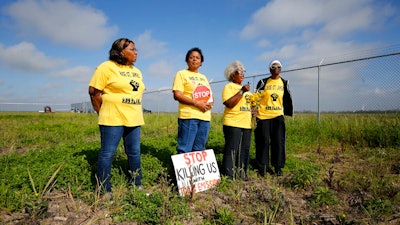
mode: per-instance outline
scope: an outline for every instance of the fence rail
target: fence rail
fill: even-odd
[[[338,61],[321,60],[321,63],[309,66],[287,69],[282,70],[281,76],[289,80],[289,86],[293,96],[294,108],[296,112],[330,112],[379,111],[383,112],[400,110],[400,52],[394,52],[378,55],[370,56]],[[173,112],[177,111],[177,102],[173,100],[171,89],[157,90],[145,92],[143,103],[145,108],[160,112]],[[215,99],[215,103],[213,108],[213,112],[223,112],[223,107],[221,94],[224,86],[227,82],[226,80],[212,81],[211,84]],[[243,83],[249,82],[253,89],[259,80],[271,74],[267,74],[247,75]]]
[[[344,60],[332,60],[323,59],[320,63],[308,66],[293,68],[283,68],[281,76],[289,81],[289,86],[293,96],[294,108],[295,112],[312,112],[320,114],[320,112],[349,112],[372,111],[376,112],[396,111],[400,111],[400,51],[382,54],[372,55]],[[43,111],[45,106],[49,106],[56,111],[93,112],[90,102],[81,102],[70,104],[32,103],[0,103],[0,111]],[[143,105],[144,109],[154,112],[177,112],[178,104],[173,98],[171,89],[145,91],[143,98]],[[210,83],[214,94],[215,102],[212,112],[223,112],[224,108],[221,95],[223,87],[227,84],[227,80],[219,80]],[[253,75],[246,74],[245,83],[249,82],[253,89],[259,80],[270,75],[266,73]]]

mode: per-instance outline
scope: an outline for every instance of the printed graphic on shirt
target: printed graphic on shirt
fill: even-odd
[[[189,76],[188,79],[193,82],[191,83],[194,84],[197,82],[199,86],[200,85],[204,85],[200,82],[207,83],[206,79],[204,78],[203,78],[196,76]]]
[[[266,106],[266,109],[269,110],[282,110],[283,108],[279,106]]]
[[[133,88],[133,91],[138,91],[139,87],[140,84],[137,82],[133,80],[132,81],[131,79],[130,84]]]
[[[141,105],[141,100],[136,98],[137,99],[133,98],[127,98],[123,97],[122,99],[122,103],[126,104]]]
[[[250,100],[252,95],[247,93],[248,92],[244,93],[244,97],[245,101],[243,103],[240,107],[239,109],[240,111],[244,111],[246,112],[251,111],[251,107]]]
[[[276,101],[278,99],[279,95],[275,93],[271,94],[271,97],[273,101]]]
[[[282,110],[282,107],[280,106],[276,106],[275,103],[277,100],[281,98],[280,93],[284,94],[283,93],[284,89],[283,85],[270,84],[267,84],[265,88],[265,92],[270,94],[271,100],[271,104],[272,102],[274,104],[273,106],[267,105],[266,108],[268,110]]]
[[[119,74],[124,77],[128,77],[132,78],[137,77],[135,78],[140,78],[139,74],[134,72],[126,71],[119,71]]]
[[[119,71],[119,74],[123,77],[132,78],[134,78],[129,81],[129,85],[132,87],[132,91],[134,92],[138,92],[139,91],[140,83],[138,82],[136,78],[140,78],[139,74],[129,71]],[[137,105],[141,105],[141,100],[140,98],[126,97],[122,97],[121,103],[126,104]],[[135,78],[136,80],[134,80]]]
[[[271,85],[267,84],[265,88],[265,91],[275,91],[273,90],[278,91],[284,91],[283,86],[284,85],[274,85],[276,84]]]

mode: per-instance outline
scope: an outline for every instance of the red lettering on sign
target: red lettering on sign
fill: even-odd
[[[185,162],[188,165],[198,162],[201,162],[206,160],[207,152],[203,151],[195,151],[197,152],[184,153],[183,158],[184,156]]]

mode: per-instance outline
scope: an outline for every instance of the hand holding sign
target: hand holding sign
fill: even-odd
[[[200,85],[196,87],[192,94],[193,98],[195,102],[195,106],[199,108],[200,110],[204,112],[212,108],[213,97],[212,96],[212,92],[208,87],[203,85]]]

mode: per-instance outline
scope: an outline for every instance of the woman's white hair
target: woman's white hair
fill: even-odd
[[[236,60],[232,62],[225,68],[224,74],[227,80],[229,81],[233,81],[232,74],[234,74],[237,70],[239,68],[243,68],[241,69],[245,70],[244,65],[238,60]]]

